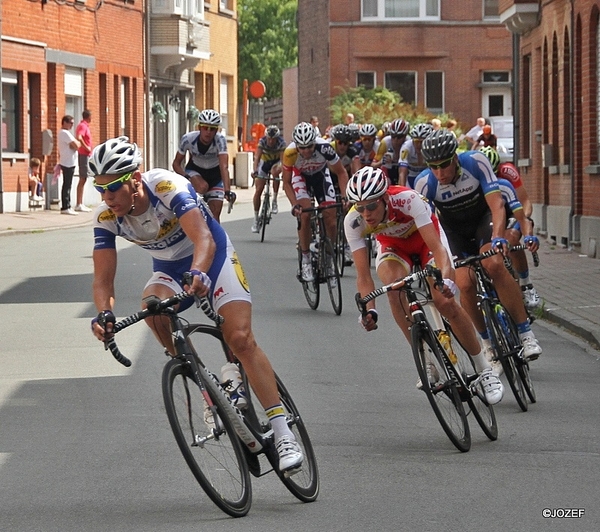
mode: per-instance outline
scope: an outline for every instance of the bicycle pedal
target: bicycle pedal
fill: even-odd
[[[299,467],[282,472],[285,478],[289,478],[294,475],[302,471],[302,465],[299,466]]]

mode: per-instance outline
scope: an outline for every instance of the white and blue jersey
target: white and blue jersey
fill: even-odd
[[[414,189],[429,200],[433,202],[438,211],[440,220],[444,226],[460,231],[462,227],[473,226],[490,211],[485,196],[491,193],[499,191],[499,183],[487,158],[483,153],[476,151],[471,151],[458,154],[458,177],[453,184],[443,185],[439,183],[432,171],[428,168],[421,172],[415,180]]]
[[[147,250],[153,258],[153,267],[154,275],[145,286],[156,283],[168,285],[175,292],[182,290],[182,275],[190,269],[194,251],[194,243],[187,237],[178,219],[191,209],[199,209],[210,231],[216,246],[215,256],[208,273],[212,283],[211,294],[215,310],[228,301],[237,300],[250,300],[249,290],[246,279],[232,244],[227,234],[220,224],[213,218],[206,204],[195,191],[189,181],[178,174],[162,169],[156,169],[142,174],[142,183],[150,202],[148,210],[137,216],[117,217],[103,201],[94,213],[94,250],[107,249],[115,249],[117,235]],[[191,305],[192,299],[185,302],[184,307]]]
[[[190,153],[190,162],[200,169],[209,169],[219,167],[219,154],[228,154],[227,147],[227,142],[225,137],[221,133],[216,133],[210,145],[206,146],[200,143],[200,131],[195,131],[182,135],[177,153],[184,155],[188,152]]]

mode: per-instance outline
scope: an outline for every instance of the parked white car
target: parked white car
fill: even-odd
[[[490,123],[492,127],[492,132],[497,138],[497,147],[501,162],[513,162],[514,145],[513,126],[513,116],[502,116],[498,117],[490,117]]]

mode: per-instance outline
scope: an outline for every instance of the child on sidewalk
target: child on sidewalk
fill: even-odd
[[[37,158],[33,157],[30,162],[29,175],[29,189],[30,199],[34,201],[43,201],[43,184],[40,175],[41,165],[41,161]]]

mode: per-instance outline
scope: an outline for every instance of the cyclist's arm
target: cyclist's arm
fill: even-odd
[[[531,201],[524,186],[515,189],[516,194],[519,201],[522,205],[524,214],[527,218],[531,217],[533,208]]]
[[[406,166],[400,166],[399,169],[399,176],[398,185],[405,186],[406,186],[408,174],[408,167]]]
[[[343,197],[346,195],[346,191],[348,180],[348,174],[346,169],[339,158],[335,164],[331,164],[330,167],[331,171],[337,175],[338,179],[339,188]]]
[[[430,223],[419,228],[419,232],[425,243],[432,253],[434,257],[436,267],[441,270],[444,279],[449,279],[454,281],[455,277],[454,267],[450,256],[446,247],[443,245],[439,235],[435,228],[434,224]]]
[[[175,172],[183,176],[186,176],[185,170],[182,164],[184,162],[185,158],[185,153],[183,154],[177,152],[175,157],[172,163],[172,167]]]
[[[94,303],[98,311],[113,310],[115,293],[114,286],[114,281],[116,273],[117,261],[117,253],[115,248],[94,249],[93,254],[94,277],[92,286]]]
[[[202,272],[208,272],[212,263],[216,249],[216,245],[206,222],[199,209],[195,208],[189,210],[179,218],[181,226],[186,235],[194,244],[194,252],[190,269]],[[197,295],[202,296],[208,294],[208,287],[201,285],[198,277],[194,277],[194,282],[192,287]]]
[[[492,216],[492,238],[504,238],[504,230],[506,226],[506,216],[504,206],[504,201],[502,197],[502,193],[498,190],[489,193],[485,195],[486,202],[488,203]]]
[[[357,281],[357,288],[359,292],[363,297],[375,289],[375,284],[372,277],[368,252],[368,247],[362,247],[352,252],[352,256],[354,261],[354,265],[356,269]],[[367,303],[367,310],[375,309],[375,299]]]
[[[258,171],[258,167],[260,163],[263,152],[262,148],[259,145],[256,150],[255,154],[254,167],[253,172],[256,174]]]
[[[219,163],[220,173],[223,184],[224,192],[229,192],[231,187],[230,182],[229,170],[228,165],[228,153],[220,153],[218,157]]]
[[[292,206],[296,205],[297,201],[295,193],[293,189],[292,180],[292,169],[285,166],[283,166],[282,173],[282,178],[284,191],[289,201]]]

